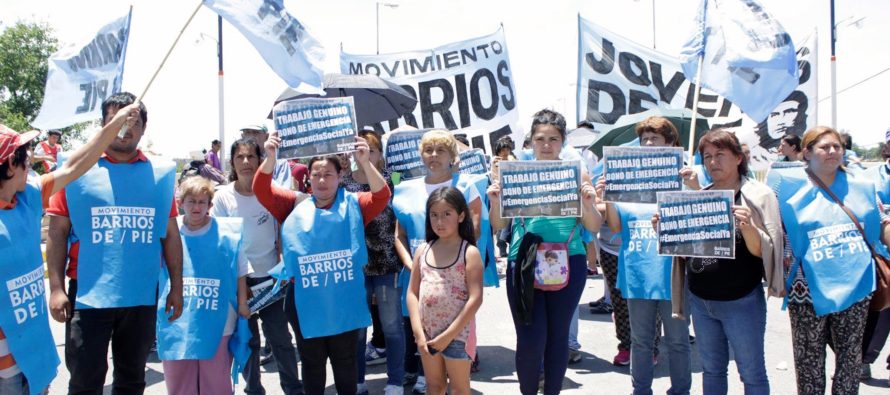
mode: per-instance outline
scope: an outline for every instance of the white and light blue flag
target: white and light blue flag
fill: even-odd
[[[322,93],[323,73],[323,65],[325,57],[325,49],[309,32],[306,27],[284,9],[283,0],[203,0],[204,4],[225,19],[239,30],[257,50],[270,67],[293,89],[302,93]]]
[[[127,14],[107,24],[86,38],[60,49],[49,57],[47,78],[42,105],[36,118],[31,123],[34,127],[45,130],[63,128],[77,123],[95,120],[101,117],[101,103],[108,97],[120,91],[124,68],[132,9]]]
[[[798,86],[798,70],[794,44],[779,22],[768,13],[756,0],[702,0],[692,36],[681,51],[682,68],[687,79],[694,81],[699,59],[703,56],[704,63],[699,81],[701,85],[723,96],[739,106],[753,121],[760,122]]]

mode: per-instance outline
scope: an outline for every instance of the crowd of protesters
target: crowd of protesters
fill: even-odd
[[[733,192],[735,258],[670,257],[628,247],[632,240],[653,233],[660,219],[653,204],[604,202],[605,181],[592,164],[584,165],[579,190],[581,214],[575,217],[502,218],[499,165],[507,160],[584,160],[590,156],[566,145],[566,121],[560,113],[543,109],[533,116],[526,149],[516,151],[509,137],[496,142],[489,175],[466,175],[457,172],[461,144],[450,131],[425,132],[418,147],[426,176],[404,181],[385,167],[383,136],[370,130],[358,134],[354,153],[287,161],[276,158],[281,139],[262,125],[249,125],[227,150],[228,179],[219,158],[220,141],[178,177],[174,162],[146,155],[137,147],[148,126],[148,109],[130,93],[119,93],[102,103],[102,130],[80,148],[59,158],[59,133],[52,131],[31,157],[29,149],[38,132],[18,133],[0,124],[0,248],[5,257],[0,272],[11,298],[0,298],[0,394],[45,394],[60,363],[48,319],[65,323],[64,356],[70,394],[102,394],[111,350],[113,394],[143,393],[146,363],[156,343],[168,394],[233,394],[232,367],[244,377],[246,394],[265,394],[260,378],[261,333],[272,353],[284,394],[324,394],[329,360],[338,394],[366,394],[365,365],[386,359],[386,394],[419,393],[464,395],[471,393],[471,373],[479,369],[477,312],[483,302],[482,287],[499,285],[498,264],[506,265],[504,287],[515,329],[515,366],[519,384],[504,384],[504,393],[559,394],[568,364],[579,361],[577,334],[578,308],[589,270],[604,269],[608,300],[590,305],[613,312],[617,349],[613,364],[631,366],[627,391],[651,395],[659,341],[667,353],[671,394],[728,393],[727,369],[732,352],[745,394],[770,393],[764,358],[768,297],[787,298],[798,394],[825,393],[826,345],[833,349],[837,363],[830,390],[836,394],[857,394],[860,376],[868,374],[890,331],[888,311],[869,311],[877,262],[871,252],[890,259],[890,148],[883,149],[885,163],[863,170],[845,164],[847,138],[825,126],[781,141],[781,153],[802,165],[773,170],[766,183],[751,178],[746,147],[730,132],[716,128],[699,137],[700,166],[691,162],[680,171],[686,190],[724,190]],[[527,245],[532,239],[565,246],[565,282],[559,287],[535,287],[528,280]],[[679,147],[681,136],[670,120],[654,116],[635,125],[641,147]],[[818,254],[809,235],[839,226],[847,243],[866,246],[837,259]],[[48,291],[44,288],[40,225],[42,215],[50,216],[46,253]],[[692,380],[693,340],[703,368],[701,384]],[[42,176],[29,175],[32,160],[42,162]]]

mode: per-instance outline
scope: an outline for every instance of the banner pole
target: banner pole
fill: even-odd
[[[704,59],[703,52],[699,57],[699,61],[696,74],[696,86],[693,99],[692,118],[690,124],[689,140],[688,145],[689,159],[689,163],[692,164],[694,155],[694,146],[696,130],[696,125],[699,96],[701,88],[701,75],[703,71],[703,65]]]
[[[150,87],[164,65],[186,29],[189,25],[203,4],[203,1],[201,1],[187,20],[174,41],[166,53],[160,64],[155,71],[144,89],[140,95],[136,97],[135,103],[139,103],[147,93]],[[118,134],[119,139],[124,137],[128,128],[125,123]]]

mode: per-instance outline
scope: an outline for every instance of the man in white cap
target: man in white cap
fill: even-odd
[[[273,182],[278,186],[288,189],[293,189],[290,167],[286,160],[280,159],[276,161],[275,169],[272,174]],[[261,124],[252,124],[243,127],[240,129],[242,138],[252,138],[256,140],[258,144],[258,146],[262,148],[269,135],[267,127]],[[259,159],[262,163],[262,158]],[[264,155],[266,153],[262,150]]]

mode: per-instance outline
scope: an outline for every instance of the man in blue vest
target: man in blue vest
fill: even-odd
[[[146,127],[147,113],[145,106],[140,104],[141,118],[128,128],[123,137],[115,138],[97,164],[82,177],[52,197],[48,211],[51,216],[47,254],[50,283],[50,312],[55,320],[66,323],[65,361],[70,374],[69,394],[102,394],[107,368],[108,349],[110,341],[114,366],[113,394],[142,394],[145,386],[145,366],[155,334],[156,300],[159,272],[162,262],[166,264],[170,277],[171,292],[166,300],[166,313],[172,322],[182,313],[182,246],[176,221],[177,210],[173,198],[175,163],[157,158],[148,159],[137,147]],[[107,98],[102,105],[103,124],[109,122],[118,111],[136,100],[131,93],[119,93]],[[64,282],[69,234],[79,240],[79,249],[70,258],[78,263],[66,292]]]

